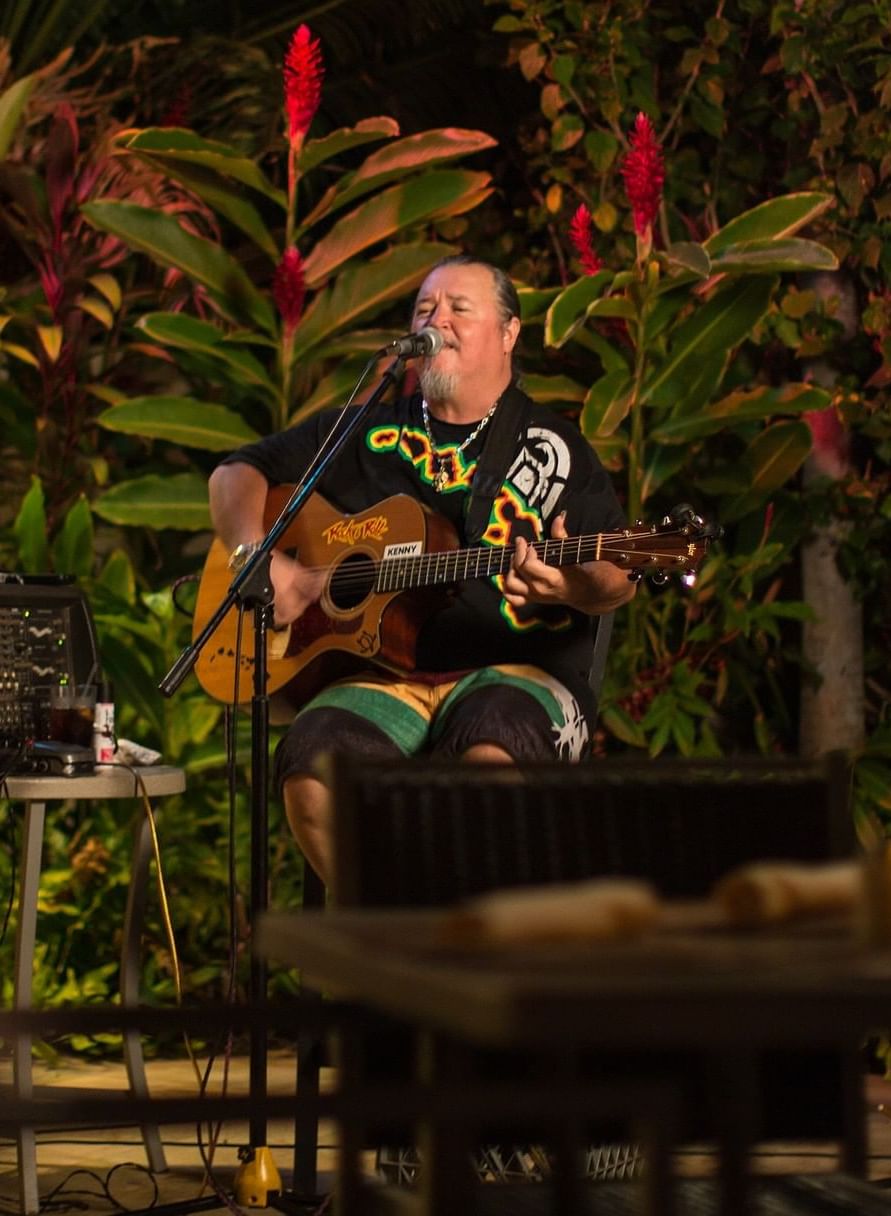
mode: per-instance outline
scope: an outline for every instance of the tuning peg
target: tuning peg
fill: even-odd
[[[651,580],[654,585],[661,586],[667,583],[669,579],[669,573],[664,569],[660,569],[652,572],[650,576]]]
[[[681,574],[680,579],[681,583],[687,588],[690,589],[695,586],[698,576],[697,571],[693,570],[688,570]]]
[[[703,521],[697,514],[692,505],[688,503],[682,503],[677,505],[670,510],[668,518],[670,522],[678,525],[689,524],[695,524],[700,527]]]

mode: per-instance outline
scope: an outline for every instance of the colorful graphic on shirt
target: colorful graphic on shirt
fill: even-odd
[[[422,481],[432,486],[437,472],[440,467],[446,471],[446,481],[440,493],[469,492],[472,473],[476,465],[476,460],[467,461],[456,445],[445,445],[438,447],[436,460],[426,434],[423,430],[407,427],[399,429],[389,426],[370,429],[366,435],[366,444],[372,452],[395,452],[414,467]]]
[[[552,512],[565,486],[570,470],[570,449],[560,436],[547,428],[529,427],[527,441],[510,468],[506,481],[493,502],[489,523],[481,539],[481,544],[502,547],[510,545],[516,524],[526,525],[517,534],[540,540],[543,534],[542,519]],[[385,426],[370,429],[365,436],[369,451],[381,453],[395,452],[414,467],[420,479],[431,487],[438,467],[426,433],[417,428]],[[503,575],[495,575],[491,580],[502,594],[500,612],[507,626],[514,632],[526,633],[538,629],[561,631],[571,627],[571,617],[567,611],[542,616],[537,613],[513,608],[503,597]],[[456,444],[437,447],[438,464],[448,473],[442,493],[469,492],[477,462],[476,458],[467,460]]]

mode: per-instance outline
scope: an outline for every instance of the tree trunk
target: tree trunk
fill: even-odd
[[[856,749],[862,745],[865,733],[862,607],[839,570],[837,553],[848,526],[836,519],[827,526],[815,528],[812,539],[803,546],[801,556],[803,596],[815,613],[815,619],[803,625],[803,656],[806,664],[816,675],[804,674],[801,692],[799,748],[802,755],[812,758],[834,749]],[[849,472],[847,438],[833,407],[807,416],[814,439],[814,449],[804,468],[805,483],[828,477],[840,480]],[[839,296],[840,306],[837,315],[844,325],[846,338],[852,335],[857,325],[857,304],[850,282],[837,275],[815,275],[808,284],[821,297]],[[833,388],[836,374],[826,362],[814,361],[808,368],[811,380],[827,388]]]

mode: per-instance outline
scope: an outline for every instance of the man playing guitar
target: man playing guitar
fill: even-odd
[[[328,524],[322,542],[333,560],[369,539],[388,557],[414,554],[414,543],[387,546],[388,516],[368,510],[389,496],[406,495],[450,521],[459,541],[513,551],[501,574],[461,581],[420,618],[408,671],[381,670],[377,665],[329,685],[303,706],[277,751],[276,773],[291,828],[305,856],[324,880],[331,871],[328,794],[313,765],[320,753],[334,751],[384,758],[418,754],[485,762],[581,758],[590,746],[591,695],[586,681],[591,660],[591,617],[617,608],[633,598],[635,586],[624,569],[604,559],[552,565],[543,560],[531,542],[623,528],[622,514],[604,469],[574,423],[530,401],[515,384],[512,355],[520,330],[520,303],[509,278],[493,266],[463,255],[440,262],[428,275],[417,296],[412,328],[434,327],[443,339],[441,350],[419,362],[421,392],[382,406],[365,418],[318,485],[319,494],[337,511],[362,517]],[[332,411],[230,454],[210,477],[210,505],[215,530],[237,565],[265,533],[264,513],[270,489],[298,479],[332,427]],[[505,477],[492,497],[488,520],[479,537],[467,537],[465,515],[475,472],[498,413],[509,401],[523,421]],[[277,549],[271,563],[277,627],[308,618],[329,602],[325,571]]]

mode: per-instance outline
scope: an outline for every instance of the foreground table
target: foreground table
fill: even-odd
[[[93,773],[73,776],[35,775],[8,776],[0,786],[0,796],[25,804],[14,975],[14,1009],[23,1010],[31,1007],[41,859],[47,802],[72,800],[153,798],[181,793],[185,788],[184,770],[169,765],[131,768],[122,765],[100,767]],[[139,997],[139,946],[145,906],[147,881],[152,853],[151,828],[147,814],[142,816],[136,831],[121,950],[121,1003],[135,1007]],[[39,1210],[34,1129],[25,1127],[18,1132],[18,1156],[22,1210],[28,1214]],[[33,1094],[31,1035],[25,1033],[15,1036],[13,1064],[16,1096],[27,1098]],[[129,1029],[124,1036],[124,1057],[131,1091],[135,1097],[146,1097],[148,1093],[139,1034]],[[158,1127],[146,1124],[142,1129],[149,1164],[154,1171],[167,1169]]]
[[[574,1048],[596,1048],[613,1060],[645,1048],[667,1053],[698,1053],[719,1097],[716,1137],[722,1157],[722,1212],[746,1212],[746,1161],[752,1135],[750,1118],[756,1051],[768,1047],[832,1046],[841,1048],[846,1062],[844,1169],[862,1174],[865,1163],[865,1127],[858,1047],[863,1035],[891,1022],[891,954],[858,949],[845,926],[758,935],[717,931],[662,933],[635,943],[532,946],[508,950],[459,950],[442,944],[440,913],[344,911],[314,914],[269,913],[259,929],[258,948],[296,966],[327,988],[416,1026],[443,1033],[452,1042],[547,1054]],[[433,1128],[434,1139],[449,1129]]]

